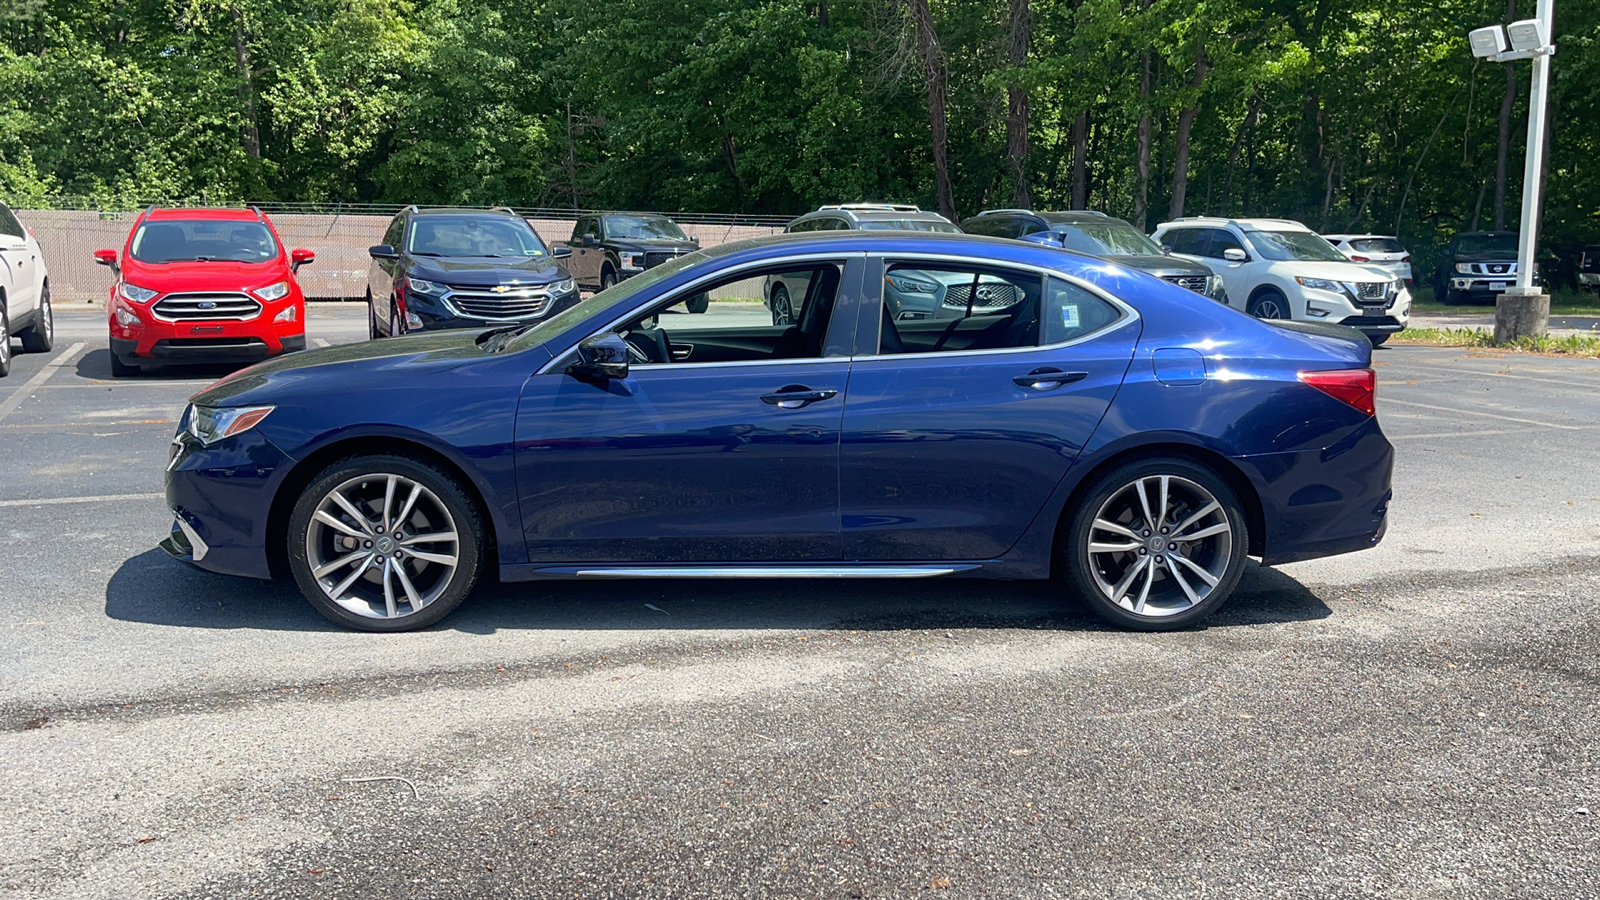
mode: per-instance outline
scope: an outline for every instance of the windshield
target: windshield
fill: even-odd
[[[1518,252],[1517,244],[1518,236],[1514,234],[1500,234],[1496,235],[1469,235],[1458,238],[1457,253],[1465,255],[1502,255],[1508,258],[1516,257]]]
[[[931,220],[905,219],[884,219],[862,222],[859,226],[861,230],[875,231],[880,230],[893,230],[950,233],[962,233],[958,227],[950,223]]]
[[[606,216],[605,221],[605,230],[607,238],[638,239],[663,239],[687,241],[687,237],[676,223],[664,216]]]
[[[142,224],[134,234],[131,244],[131,258],[148,263],[164,263],[186,261],[227,261],[257,263],[270,261],[279,255],[279,249],[270,230],[260,222],[221,221],[211,220],[179,221],[167,220]]]
[[[687,266],[702,262],[710,258],[705,251],[697,251],[680,257],[619,282],[548,319],[519,330],[499,349],[508,352],[516,352],[533,347],[545,340],[547,336],[558,334],[566,328],[616,303],[641,292]]]
[[[546,255],[547,250],[538,236],[524,220],[507,216],[444,216],[426,215],[413,218],[407,251],[414,254],[447,257],[538,257]]]
[[[1360,238],[1349,241],[1351,249],[1356,252],[1381,253],[1399,253],[1404,252],[1403,246],[1396,240],[1392,238]]]
[[[1052,230],[1061,236],[1063,248],[1092,255],[1157,256],[1163,255],[1159,245],[1130,225],[1120,222],[1053,225]]]
[[[1290,231],[1247,231],[1246,235],[1258,255],[1268,260],[1281,261],[1295,260],[1308,261],[1348,261],[1347,257],[1335,248],[1319,235],[1310,232]]]

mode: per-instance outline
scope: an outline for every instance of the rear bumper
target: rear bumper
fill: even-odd
[[[1374,416],[1335,444],[1322,450],[1243,457],[1234,460],[1258,488],[1266,530],[1263,536],[1263,563],[1280,564],[1368,549],[1376,545],[1386,533],[1388,508],[1392,495],[1393,449]]]

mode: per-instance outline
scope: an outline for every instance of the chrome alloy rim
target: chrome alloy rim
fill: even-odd
[[[40,307],[41,322],[39,326],[46,339],[53,341],[53,315],[48,286],[47,284],[42,291]]]
[[[10,344],[11,338],[9,331],[8,320],[6,316],[0,315],[0,363],[7,362],[10,358],[11,351]]]
[[[1113,493],[1097,512],[1089,534],[1088,561],[1096,586],[1108,600],[1136,615],[1158,618],[1180,614],[1205,600],[1221,580],[1231,560],[1233,533],[1222,504],[1205,487],[1177,475],[1142,476]]]
[[[435,493],[416,481],[396,474],[373,474],[350,479],[330,491],[318,505],[306,534],[306,557],[319,587],[329,599],[355,615],[378,619],[394,619],[414,615],[436,600],[447,588],[459,564],[460,544],[453,518]]]
[[[1257,301],[1257,317],[1263,319],[1282,319],[1287,317],[1284,311],[1276,299],[1265,298]]]

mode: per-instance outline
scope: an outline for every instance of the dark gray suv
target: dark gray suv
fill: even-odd
[[[1126,221],[1092,211],[1039,212],[1015,209],[988,210],[961,222],[961,229],[968,233],[1016,239],[1048,245],[1109,259],[1121,265],[1148,273],[1217,301],[1227,303],[1222,280],[1203,265],[1166,255],[1156,243]]]

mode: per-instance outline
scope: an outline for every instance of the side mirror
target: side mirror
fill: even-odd
[[[1173,249],[1170,244],[1163,243],[1159,244],[1159,248],[1164,255],[1172,255]]]
[[[399,254],[392,245],[384,244],[369,247],[369,256],[375,260],[398,260]]]
[[[552,247],[552,257],[556,259],[561,259],[570,258],[572,254],[572,250],[571,246],[560,245]]]
[[[622,337],[612,332],[608,332],[588,337],[578,345],[579,361],[567,368],[570,374],[595,378],[619,380],[627,378],[629,373],[629,347]]]
[[[104,265],[116,269],[118,261],[118,255],[117,251],[110,249],[93,250],[93,258],[97,264]]]
[[[1228,261],[1233,262],[1245,262],[1249,260],[1249,256],[1242,249],[1236,248],[1228,248],[1223,251],[1223,258]]]
[[[309,264],[315,260],[315,253],[306,249],[295,249],[291,251],[291,265],[292,271],[296,271],[303,266]]]
[[[581,241],[582,246],[591,248],[598,246],[601,242],[597,236],[591,233],[587,233],[582,236]]]
[[[691,244],[697,248],[701,247],[701,242],[699,236],[692,236],[690,239]]]

